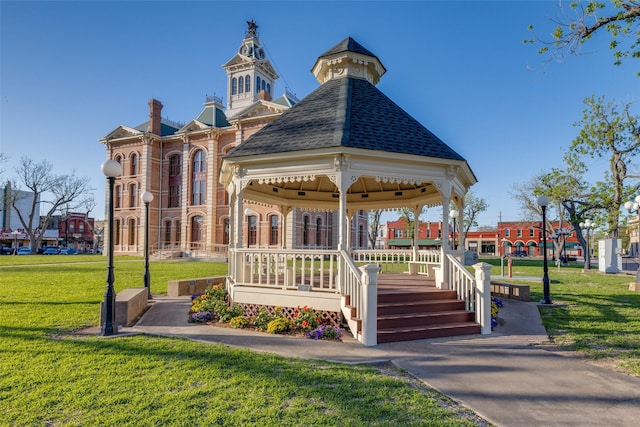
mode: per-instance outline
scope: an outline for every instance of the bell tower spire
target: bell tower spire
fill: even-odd
[[[247,30],[236,55],[223,66],[227,74],[228,83],[227,92],[227,106],[226,113],[227,117],[232,117],[261,99],[271,100],[274,83],[278,76],[271,64],[266,58],[265,51],[259,40],[257,23],[253,19],[247,22]]]

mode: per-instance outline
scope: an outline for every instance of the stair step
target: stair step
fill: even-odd
[[[378,303],[378,316],[398,314],[425,313],[459,310],[465,310],[465,301],[453,299],[451,300],[420,301],[401,303]]]
[[[378,330],[377,337],[378,344],[384,343],[434,338],[465,335],[480,334],[480,325],[474,322],[462,322],[460,323],[453,323],[442,325],[430,325],[419,327],[405,327],[391,328],[382,330]]]
[[[382,291],[378,292],[378,301],[386,303],[401,302],[410,302],[418,300],[429,300],[456,299],[457,295],[455,291],[451,290],[432,290],[430,291],[408,292],[396,292],[390,291],[384,292]]]
[[[458,323],[469,322],[473,322],[475,318],[475,313],[463,310],[448,311],[425,313],[398,314],[378,316],[377,325],[378,330],[394,328],[413,327],[419,327],[429,325]]]

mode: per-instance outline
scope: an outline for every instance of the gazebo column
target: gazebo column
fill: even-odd
[[[439,187],[442,191],[443,200],[442,203],[442,220],[443,228],[442,232],[441,265],[439,274],[436,274],[436,287],[443,289],[449,289],[450,285],[449,283],[448,262],[447,255],[451,253],[451,244],[449,234],[449,206],[451,198],[453,180],[455,173],[450,168],[446,175],[447,179],[443,181]]]
[[[281,225],[281,229],[280,233],[281,243],[280,245],[282,249],[287,249],[287,218],[288,214],[292,211],[292,207],[287,205],[281,205],[278,207],[282,218]]]
[[[239,178],[235,178],[230,203],[230,216],[232,220],[233,240],[232,238],[233,256],[233,265],[229,265],[229,272],[233,275],[233,279],[237,282],[242,279],[242,267],[237,250],[243,247],[243,237],[242,233],[243,215],[243,189],[241,181]]]
[[[414,218],[413,246],[412,261],[418,261],[419,241],[419,216],[423,208],[423,205],[416,205],[413,210]]]

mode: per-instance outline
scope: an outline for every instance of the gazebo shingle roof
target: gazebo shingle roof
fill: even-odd
[[[344,147],[432,157],[453,160],[465,160],[461,156],[366,80],[350,77],[346,77],[327,81],[297,104],[228,153],[224,158],[230,158],[297,151]]]

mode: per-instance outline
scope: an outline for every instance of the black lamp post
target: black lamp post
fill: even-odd
[[[106,281],[107,283],[106,291],[104,295],[101,336],[109,336],[117,334],[117,326],[114,328],[115,312],[115,301],[116,295],[114,289],[113,257],[114,247],[114,188],[115,178],[122,173],[122,167],[120,163],[115,160],[106,160],[101,167],[103,174],[108,178],[109,186],[109,200],[108,209],[109,225],[108,246],[107,250],[108,258],[108,264]]]
[[[456,220],[459,215],[458,211],[454,209],[450,212],[450,216],[453,220],[453,249],[457,251],[456,232]]]
[[[543,253],[543,300],[540,302],[543,304],[552,304],[550,296],[550,282],[548,274],[547,252],[546,249],[546,208],[548,204],[548,198],[545,196],[539,196],[537,200],[537,204],[541,207],[542,211],[542,240],[545,247]]]
[[[638,245],[636,248],[636,258],[638,258],[638,268],[636,274],[636,283],[640,283],[640,195],[635,197],[634,201],[628,201],[623,205],[628,211],[631,215],[634,211],[637,216],[638,224]]]
[[[144,286],[148,291],[148,299],[152,299],[150,288],[149,256],[149,205],[154,197],[152,193],[148,191],[144,191],[141,196],[141,199],[145,206],[145,228],[144,251],[145,264],[144,281]]]
[[[583,222],[580,222],[579,226],[586,232],[586,239],[587,247],[585,253],[585,263],[584,267],[586,271],[587,270],[591,269],[590,256],[590,231],[595,227],[595,223],[588,219]]]

